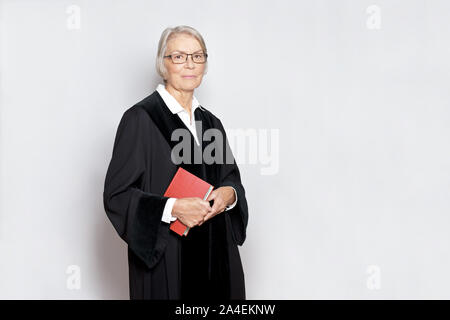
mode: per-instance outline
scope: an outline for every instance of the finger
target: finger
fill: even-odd
[[[202,202],[201,202],[204,207],[208,209],[212,208],[211,207],[210,202],[206,200],[202,200]]]
[[[204,217],[204,221],[206,221],[212,218],[218,214],[219,212],[214,210],[210,210],[212,211],[210,212]]]
[[[214,202],[213,206],[212,207],[212,211],[217,212],[219,211],[219,208],[223,207],[223,201],[219,198],[217,198]]]
[[[217,195],[217,191],[215,190],[213,191],[212,191],[206,200],[207,201],[209,201],[215,199],[215,198]]]
[[[210,219],[214,216],[214,212],[211,210],[206,216],[205,214],[204,221],[206,221]]]
[[[209,207],[209,202],[208,205],[204,205],[200,209],[200,211],[199,209],[201,216],[202,214],[202,218],[212,211],[212,207],[210,205]]]

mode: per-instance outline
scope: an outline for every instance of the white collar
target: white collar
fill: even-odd
[[[184,111],[186,111],[172,95],[168,92],[163,84],[158,84],[157,88],[156,89],[161,96],[167,106],[173,114],[178,113]],[[195,96],[193,96],[192,101],[191,112],[194,113],[195,109],[199,106],[200,110],[205,111],[205,110],[199,103]]]

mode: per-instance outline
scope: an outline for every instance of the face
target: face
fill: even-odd
[[[200,85],[204,74],[205,64],[197,64],[192,61],[192,56],[189,56],[186,62],[182,64],[174,64],[170,58],[164,58],[164,63],[167,71],[166,76],[167,84],[178,90],[185,91],[192,91]],[[198,40],[190,35],[184,34],[178,34],[167,42],[167,47],[164,55],[170,55],[176,53],[192,53],[203,52],[200,44]]]

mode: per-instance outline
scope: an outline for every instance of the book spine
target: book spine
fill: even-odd
[[[213,188],[213,186],[210,186],[208,190],[203,199],[204,200],[206,200],[211,192]]]

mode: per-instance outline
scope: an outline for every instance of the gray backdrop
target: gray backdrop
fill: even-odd
[[[0,299],[128,299],[128,272],[125,243],[117,236],[103,209],[102,196],[104,179],[119,119],[125,110],[153,92],[160,80],[154,66],[158,38],[165,27],[186,24],[198,29],[204,36],[210,57],[208,73],[195,93],[201,104],[218,116],[230,133],[230,142],[239,164],[249,206],[249,222],[246,242],[240,247],[248,299],[369,299],[450,298],[449,253],[450,140],[450,3],[444,0],[362,1],[349,0],[293,1],[125,1],[97,0],[93,1],[19,0],[0,2],[0,258]]]

